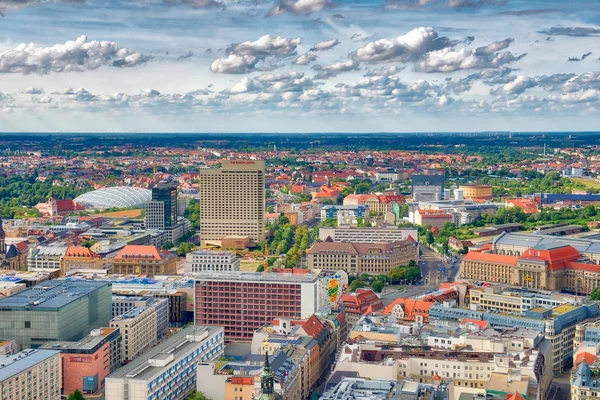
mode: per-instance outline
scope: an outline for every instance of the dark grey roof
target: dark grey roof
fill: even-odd
[[[17,309],[26,310],[57,310],[105,286],[109,286],[110,283],[98,281],[79,281],[75,282],[55,280],[42,282],[14,295],[0,299],[0,311],[4,311]]]

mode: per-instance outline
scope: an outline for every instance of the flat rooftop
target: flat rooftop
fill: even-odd
[[[163,371],[165,367],[155,367],[151,365],[149,360],[154,360],[165,359],[164,354],[173,354],[173,360],[177,360],[183,355],[188,353],[190,348],[197,347],[201,342],[192,342],[186,339],[186,335],[201,335],[207,333],[206,340],[223,328],[208,326],[189,326],[160,343],[128,364],[122,367],[107,377],[107,379],[122,379],[141,380],[145,381],[153,378]]]
[[[250,281],[259,282],[298,283],[308,283],[315,282],[319,276],[311,272],[302,274],[273,272],[248,272],[240,271],[218,272],[202,271],[204,272],[192,273],[188,276],[198,281]]]
[[[119,328],[113,328],[107,327],[94,330],[88,335],[78,341],[58,341],[48,342],[42,345],[40,348],[60,351],[63,350],[92,350],[106,339],[106,337],[119,330]]]
[[[25,290],[8,297],[0,299],[0,311],[8,311],[17,309],[30,311],[39,310],[57,310],[103,287],[110,286],[110,283],[104,282],[71,282],[56,280],[48,280],[40,283]]]
[[[33,367],[37,364],[46,360],[60,353],[54,350],[38,349],[28,349],[14,355],[5,356],[5,355],[0,356],[0,382],[1,382],[15,375]]]

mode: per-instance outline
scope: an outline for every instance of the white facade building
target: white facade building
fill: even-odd
[[[224,343],[224,333],[222,327],[191,326],[184,329],[150,350],[134,361],[121,368],[105,379],[105,398],[113,400],[136,400],[163,399],[184,400],[196,387],[196,370],[198,362],[214,361],[223,355]]]
[[[184,271],[187,275],[189,273],[206,272],[225,272],[240,271],[240,261],[235,252],[229,251],[215,251],[201,250],[188,253],[186,257],[186,261],[184,265]]]

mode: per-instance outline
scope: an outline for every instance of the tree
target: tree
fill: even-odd
[[[406,271],[406,279],[411,280],[416,280],[421,279],[421,273],[419,268],[417,267],[409,267]]]
[[[75,389],[75,391],[68,396],[68,400],[85,400],[85,398],[82,393],[79,389]]]
[[[358,279],[355,279],[349,286],[349,288],[350,292],[354,292],[359,288],[363,288],[365,285],[366,284],[362,281]]]
[[[211,400],[205,396],[203,392],[200,392],[193,390],[187,398],[187,400]]]
[[[435,240],[435,239],[432,232],[429,229],[426,233],[425,238],[425,243],[427,243],[429,245],[433,244]]]
[[[595,288],[591,290],[590,296],[591,300],[598,301],[600,300],[600,289],[596,288]]]
[[[384,287],[385,287],[385,283],[383,281],[379,280],[375,280],[371,285],[371,287],[375,293],[381,293]]]

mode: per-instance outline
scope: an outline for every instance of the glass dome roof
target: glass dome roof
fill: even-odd
[[[124,186],[105,188],[92,191],[79,196],[73,200],[82,205],[87,209],[103,209],[115,207],[121,208],[142,207],[152,198],[152,194],[151,190],[141,188]]]

